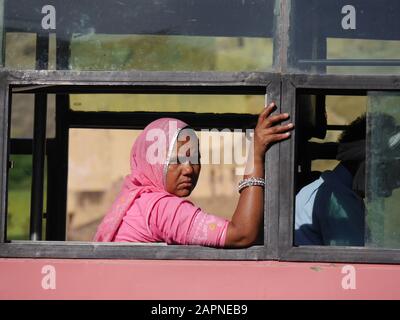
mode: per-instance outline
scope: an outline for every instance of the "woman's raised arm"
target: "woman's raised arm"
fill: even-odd
[[[242,190],[236,209],[228,226],[225,243],[225,247],[239,248],[251,246],[256,241],[261,224],[263,220],[264,196],[264,188],[257,186],[249,186]],[[244,175],[244,179],[252,177],[259,178],[264,178],[264,165],[265,153],[272,144],[287,139],[290,135],[289,131],[293,129],[293,124],[279,125],[282,121],[289,119],[289,114],[281,114],[271,115],[276,108],[275,103],[271,103],[260,113],[254,134],[253,152],[250,152],[247,165],[251,165],[251,170]],[[250,161],[254,161],[252,165]]]

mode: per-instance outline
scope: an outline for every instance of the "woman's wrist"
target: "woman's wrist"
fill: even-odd
[[[263,153],[261,154],[255,154],[254,157],[254,162],[255,164],[259,164],[264,165],[265,159],[265,154]]]
[[[260,156],[256,156],[254,155],[252,159],[252,163],[247,165],[243,179],[244,178],[245,179],[251,177],[258,177],[263,178],[264,176],[264,157]]]
[[[266,152],[266,148],[265,147],[258,144],[257,143],[254,147],[253,152],[253,156],[255,160],[264,161]]]

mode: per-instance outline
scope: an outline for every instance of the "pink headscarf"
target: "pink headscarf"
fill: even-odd
[[[146,216],[148,216],[155,203],[162,198],[168,196],[172,195],[166,191],[166,176],[168,165],[174,145],[180,131],[189,125],[179,120],[170,118],[161,118],[149,124],[139,136],[135,142],[131,150],[131,173],[125,179],[120,193],[98,228],[94,240],[98,242],[108,242],[113,241],[122,222],[124,217],[135,200],[145,193],[151,193],[146,209]],[[177,206],[185,200],[178,197],[173,197],[174,204]],[[154,146],[158,147],[157,151],[162,153],[153,153]],[[154,154],[160,161],[154,161]]]

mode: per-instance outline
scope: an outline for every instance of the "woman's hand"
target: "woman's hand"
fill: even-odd
[[[293,129],[293,124],[291,123],[284,125],[277,125],[280,123],[288,119],[290,115],[286,113],[282,114],[271,115],[276,108],[275,102],[272,102],[261,112],[258,118],[257,124],[255,128],[254,137],[254,156],[258,158],[263,158],[265,153],[268,149],[273,143],[281,141],[288,138],[290,135],[289,131]]]

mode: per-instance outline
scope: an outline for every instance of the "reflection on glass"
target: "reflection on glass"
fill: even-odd
[[[400,59],[400,41],[353,39],[341,39],[327,38],[327,59],[356,59],[379,60],[391,60]],[[396,66],[353,66],[327,66],[327,73],[348,74],[400,74],[400,65]]]
[[[5,67],[12,69],[35,69],[36,65],[36,34],[32,33],[13,33],[7,32],[5,35],[6,39],[5,44],[6,49],[5,54]]]
[[[144,111],[147,112],[185,112],[208,113],[232,113],[257,114],[262,110],[264,103],[264,96],[260,95],[190,95],[158,94],[80,94],[70,96],[70,108],[75,111],[101,111],[124,112]]]
[[[70,69],[85,70],[131,70],[162,71],[239,71],[243,70],[252,71],[265,71],[272,69],[272,59],[273,47],[271,39],[255,38],[200,37],[196,36],[149,36],[132,35],[128,36],[100,35],[95,34],[73,37],[71,44],[71,52]]]
[[[399,177],[400,167],[400,95],[378,92],[369,92],[368,115],[367,165],[367,206],[368,212],[367,219],[368,231],[366,235],[366,245],[373,247],[400,248],[400,216],[399,212],[400,200],[400,181]]]

